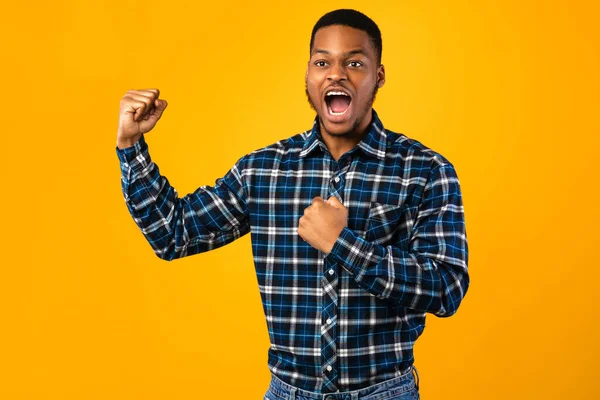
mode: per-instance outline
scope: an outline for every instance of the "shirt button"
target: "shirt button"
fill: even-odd
[[[327,371],[332,371],[332,367],[329,365],[326,367]]]
[[[341,180],[340,179],[339,177],[335,177],[334,181],[337,183]]]
[[[334,270],[332,269],[331,269],[328,271],[329,275],[333,275],[334,274]]]
[[[331,324],[332,321],[329,317],[326,321],[327,324]]]

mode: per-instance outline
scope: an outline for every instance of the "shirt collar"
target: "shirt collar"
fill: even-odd
[[[385,159],[385,155],[387,146],[387,134],[384,127],[375,110],[373,108],[372,113],[372,120],[367,133],[357,145],[365,154],[375,157],[381,160]],[[326,146],[323,141],[320,133],[318,116],[316,116],[311,130],[307,134],[304,145],[299,155],[300,158],[303,158],[314,150],[315,148],[320,147],[326,150]]]

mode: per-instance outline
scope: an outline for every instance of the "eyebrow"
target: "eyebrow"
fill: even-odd
[[[352,55],[361,54],[367,56],[367,53],[362,49],[356,49],[354,50],[353,50],[343,53],[343,56],[347,57],[348,56]],[[313,54],[319,53],[322,54],[330,54],[330,52],[326,50],[322,49],[314,49],[313,52]]]

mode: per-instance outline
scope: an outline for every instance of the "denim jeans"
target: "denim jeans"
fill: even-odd
[[[411,400],[420,399],[419,391],[419,380],[418,373],[414,365],[410,370],[402,375],[358,390],[352,391],[321,394],[300,389],[290,385],[282,381],[272,374],[272,379],[268,390],[264,397],[264,400]]]

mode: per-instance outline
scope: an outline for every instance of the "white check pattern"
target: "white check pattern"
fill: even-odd
[[[384,128],[375,110],[369,132],[357,146],[335,161],[321,139],[316,117],[312,129],[242,156],[224,177],[217,179],[214,186],[205,185],[181,198],[152,160],[144,136],[132,147],[117,151],[122,171],[122,189],[128,209],[155,252],[161,259],[170,260],[213,250],[251,232],[253,256],[271,344],[268,354],[268,368],[284,382],[303,389],[320,393],[355,390],[398,376],[407,371],[414,362],[413,345],[424,329],[426,312],[443,317],[455,314],[469,287],[467,240],[459,181],[453,166],[446,158],[415,140]],[[330,254],[324,254],[303,241],[297,234],[298,221],[315,196],[337,196],[349,210],[348,227],[343,229]]]

